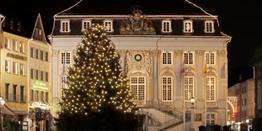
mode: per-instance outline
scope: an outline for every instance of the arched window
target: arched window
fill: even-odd
[[[173,77],[169,75],[170,76],[166,75],[162,77],[162,100],[165,101],[172,101],[173,99]]]
[[[145,92],[146,84],[146,80],[145,76],[130,76],[130,85],[131,91],[133,95],[134,100],[137,101],[141,101],[145,100]]]
[[[190,76],[184,76],[184,89],[185,101],[190,101],[192,97],[193,99],[194,95],[194,76],[192,75],[188,75]]]
[[[214,76],[207,76],[206,79],[206,100],[209,101],[215,101],[216,99],[216,77]]]

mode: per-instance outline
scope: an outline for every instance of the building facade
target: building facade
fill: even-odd
[[[217,124],[222,126],[226,124],[227,84],[227,46],[231,38],[221,32],[217,17],[206,13],[195,6],[184,1],[177,1],[177,3],[167,4],[169,7],[164,7],[154,2],[133,7],[131,3],[116,3],[112,2],[100,4],[103,11],[92,7],[97,7],[96,3],[81,1],[73,7],[65,10],[59,13],[54,16],[54,25],[52,33],[49,37],[53,47],[52,63],[53,89],[53,107],[57,106],[53,111],[54,113],[60,110],[56,103],[61,102],[62,90],[67,85],[63,82],[66,80],[66,68],[73,63],[72,59],[77,46],[81,40],[82,31],[94,24],[100,24],[105,26],[108,32],[109,37],[115,45],[121,56],[120,62],[130,82],[130,89],[134,96],[134,100],[141,109],[139,113],[144,114],[148,121],[145,128],[151,130],[190,130],[191,127],[197,130],[200,125]]]
[[[1,34],[0,32],[1,48],[0,52],[1,54],[1,70],[0,74],[1,94],[6,101],[6,105],[15,113],[20,124],[20,128],[24,130],[34,131],[36,130],[45,131],[49,128],[51,120],[51,116],[48,110],[51,103],[50,97],[52,91],[51,84],[51,60],[50,62],[51,54],[51,45],[47,41],[45,35],[41,18],[39,13],[35,22],[35,26],[28,29],[32,29],[30,34],[24,35],[21,30],[21,23],[19,22],[16,23],[13,19],[6,19],[7,22],[4,25]],[[1,20],[1,26],[3,23]],[[42,113],[42,115],[38,115]]]
[[[27,73],[28,62],[27,53],[28,53],[26,49],[28,46],[27,38],[10,33],[6,32],[4,32],[0,35],[2,35],[1,46],[1,71],[0,75],[1,79],[1,96],[5,98],[6,104],[6,105],[13,110],[18,117],[18,120],[22,122],[23,121],[27,118],[28,108],[29,106],[27,98],[28,94],[27,92],[28,90]]]
[[[242,82],[238,83],[234,85],[228,89],[228,95],[237,97],[237,100],[238,102],[235,116],[233,120],[234,122],[233,124],[235,129],[238,130],[247,130],[248,128],[251,129],[252,127],[252,122],[255,117],[255,92],[254,79],[249,79]]]
[[[253,126],[254,130],[262,130],[262,52],[262,48],[261,46],[256,49],[253,57],[251,61],[251,63],[253,67],[253,75],[255,83],[255,104],[256,102],[255,109],[255,118],[253,122]]]

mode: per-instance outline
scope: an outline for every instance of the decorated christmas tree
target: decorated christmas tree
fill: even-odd
[[[112,127],[116,121],[129,121],[129,122],[135,119],[129,117],[133,117],[136,106],[132,100],[132,96],[129,90],[126,77],[121,70],[121,67],[119,63],[120,56],[116,50],[113,43],[109,39],[103,26],[95,25],[83,32],[82,39],[76,50],[76,54],[74,57],[74,63],[68,70],[66,83],[69,88],[63,89],[63,95],[62,99],[60,117],[58,120],[58,125],[69,126],[65,124],[67,119],[71,121],[81,121],[75,124],[69,123],[73,126],[84,126],[78,123],[84,122],[85,128],[89,128],[89,130],[95,126],[102,126],[101,130],[114,130],[119,128]],[[78,130],[87,130],[82,128]],[[109,122],[113,120],[113,124]],[[103,125],[95,125],[97,124],[103,124]]]

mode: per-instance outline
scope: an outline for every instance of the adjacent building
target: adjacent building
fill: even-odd
[[[252,78],[238,83],[234,85],[228,89],[228,95],[237,97],[237,103],[236,114],[234,114],[234,119],[231,120],[234,121],[233,126],[232,128],[240,130],[243,130],[252,129],[252,122],[255,117],[255,92],[254,79]]]
[[[251,62],[250,62],[253,67],[253,74],[255,85],[255,104],[256,102],[255,109],[255,118],[253,122],[253,129],[256,130],[262,130],[262,48],[261,46],[256,49],[252,59]]]
[[[23,21],[18,21],[17,17],[14,18],[1,16],[1,22],[0,37],[1,50],[0,51],[1,55],[0,57],[1,67],[0,78],[1,92],[0,96],[4,97],[6,101],[6,105],[15,113],[20,124],[20,128],[24,130],[35,131],[35,130],[46,131],[51,125],[50,123],[52,118],[48,110],[51,103],[51,96],[52,92],[51,79],[50,75],[51,73],[51,45],[47,42],[40,14],[38,14],[37,18],[36,16],[35,26],[29,25],[27,23],[23,23]]]
[[[228,81],[227,70],[228,61],[227,56],[227,45],[232,38],[223,33],[219,24],[218,16],[208,14],[197,6],[185,1],[178,1],[170,3],[167,0],[164,5],[154,1],[149,3],[107,2],[101,4],[94,2],[80,1],[75,5],[62,11],[54,16],[54,25],[53,30],[49,38],[53,47],[52,59],[53,99],[53,113],[59,111],[58,103],[61,102],[62,89],[66,87],[66,70],[68,66],[72,65],[75,52],[77,46],[81,40],[82,31],[94,24],[100,24],[105,26],[111,39],[115,45],[121,56],[121,64],[130,82],[130,90],[135,96],[134,100],[142,110],[139,113],[144,115],[146,121],[144,128],[150,130],[189,130],[193,127],[196,131],[200,125],[217,124],[222,126],[226,125]]]

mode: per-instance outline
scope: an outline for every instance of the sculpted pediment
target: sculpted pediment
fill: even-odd
[[[155,28],[154,28],[152,20],[148,19],[143,15],[141,10],[137,9],[136,9],[132,11],[133,15],[126,19],[123,19],[120,24],[120,34],[156,34]]]

